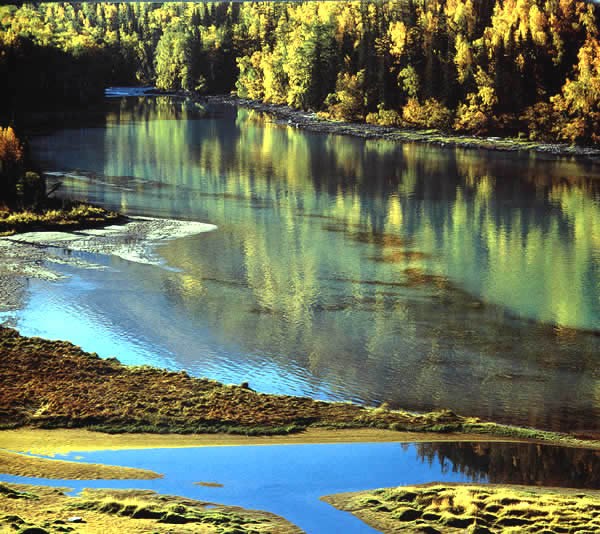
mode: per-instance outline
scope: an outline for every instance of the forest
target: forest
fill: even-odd
[[[87,104],[102,97],[104,87],[115,84],[153,86],[165,91],[180,91],[197,95],[235,92],[241,97],[318,112],[325,119],[359,121],[386,126],[437,129],[441,131],[587,145],[600,144],[600,5],[577,0],[399,0],[393,1],[198,3],[50,3],[0,7],[0,113],[6,125],[15,109],[43,107],[55,102]]]

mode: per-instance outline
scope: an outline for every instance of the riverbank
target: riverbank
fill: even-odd
[[[282,124],[318,133],[329,134],[349,135],[366,139],[382,139],[399,142],[428,144],[441,147],[453,147],[513,152],[525,151],[556,156],[573,157],[585,160],[600,161],[600,149],[596,148],[570,145],[562,143],[542,143],[523,139],[492,137],[483,137],[445,133],[435,129],[406,129],[381,126],[364,123],[353,123],[320,118],[316,113],[291,109],[287,106],[267,103],[241,98],[234,95],[211,95],[197,98],[202,102],[234,105],[274,115]],[[148,94],[154,94],[151,90]]]
[[[491,534],[511,532],[536,532],[540,533],[577,532],[599,532],[600,526],[597,512],[600,507],[600,492],[523,486],[430,483],[423,485],[381,489],[325,496],[321,499],[341,510],[350,512],[374,528],[383,532],[430,533],[448,533]]]
[[[52,534],[60,532],[95,534],[126,532],[164,534],[176,532],[184,532],[246,534],[274,533],[285,534],[302,534],[301,530],[290,522],[272,513],[246,509],[168,495],[162,495],[146,490],[119,490],[85,489],[79,497],[72,497],[64,494],[71,489],[1,483],[0,488],[0,507],[4,515],[0,518],[0,532],[19,532],[31,534]]]
[[[389,410],[386,406],[371,408],[343,402],[323,402],[304,397],[265,394],[254,391],[249,384],[226,385],[210,379],[190,377],[185,371],[174,372],[147,366],[124,366],[115,358],[103,359],[68,342],[21,336],[16,330],[0,326],[0,428],[8,430],[24,427],[51,429],[79,428],[114,434],[129,433],[173,434],[229,434],[243,436],[281,436],[300,433],[310,429],[376,429],[388,431],[444,434],[449,437],[462,434],[486,440],[492,436],[507,439],[523,439],[537,442],[596,448],[600,448],[600,442],[583,440],[571,435],[505,426],[458,415],[448,410],[421,414]]]

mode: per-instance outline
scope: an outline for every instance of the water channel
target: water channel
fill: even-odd
[[[123,97],[107,98],[103,110],[85,113],[31,139],[33,157],[52,178],[64,182],[60,194],[89,200],[131,215],[178,218],[215,224],[216,230],[161,243],[153,252],[161,261],[151,264],[100,254],[54,249],[52,255],[75,256],[95,269],[52,263],[61,280],[23,279],[12,306],[1,311],[0,319],[28,335],[67,339],[104,357],[116,356],[125,363],[157,365],[233,383],[248,381],[254,390],[350,401],[422,411],[441,408],[506,423],[565,431],[594,429],[600,413],[600,165],[533,154],[473,151],[310,133],[278,122],[268,115],[226,105],[206,105],[175,97]]]

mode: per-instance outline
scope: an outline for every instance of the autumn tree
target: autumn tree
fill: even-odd
[[[600,143],[600,44],[597,36],[590,36],[579,51],[578,56],[579,61],[575,69],[576,75],[573,80],[567,79],[560,94],[551,99],[555,111],[558,115],[559,119],[554,129],[559,138],[572,142],[595,143]]]

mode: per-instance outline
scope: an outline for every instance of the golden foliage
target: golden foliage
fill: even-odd
[[[578,54],[577,76],[574,80],[568,79],[562,88],[562,93],[551,98],[554,110],[560,117],[554,128],[558,137],[573,142],[580,141],[596,143],[600,142],[600,44],[597,37],[588,37]]]
[[[450,110],[445,107],[435,99],[427,99],[424,104],[420,104],[416,98],[409,98],[407,103],[402,110],[403,119],[407,122],[418,127],[431,128],[438,128],[443,130],[448,129],[452,122],[452,114]]]
[[[3,164],[10,163],[17,163],[21,161],[23,156],[23,148],[12,127],[2,128],[0,126],[0,170]]]

